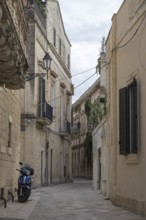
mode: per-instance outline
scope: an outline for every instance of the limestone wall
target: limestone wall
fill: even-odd
[[[8,189],[12,192],[14,192],[15,187],[17,187],[18,170],[17,172],[15,168],[19,168],[18,164],[20,159],[20,117],[21,113],[20,96],[20,92],[18,91],[12,91],[1,87],[0,92],[0,144],[0,186],[1,194],[3,190],[3,192],[5,197],[7,198],[8,196]]]

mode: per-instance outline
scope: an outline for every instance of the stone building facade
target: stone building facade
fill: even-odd
[[[71,103],[72,89],[70,67],[70,49],[71,45],[66,35],[58,1],[54,1],[48,0],[43,9],[44,15],[36,3],[36,1],[25,1],[25,11],[28,19],[29,29],[29,35],[27,43],[27,53],[30,69],[26,86],[22,96],[24,96],[22,108],[22,120],[21,129],[22,145],[21,149],[22,155],[22,160],[26,163],[30,164],[35,170],[33,181],[33,186],[43,185],[47,185],[51,183],[56,183],[69,181],[70,177],[70,133],[71,111]],[[46,73],[43,62],[43,58],[46,53],[49,53],[52,59],[50,70]]]
[[[72,176],[75,177],[88,178],[92,178],[92,165],[88,167],[87,160],[87,156],[85,146],[85,141],[87,133],[92,131],[93,129],[93,123],[89,122],[85,111],[85,106],[87,101],[90,100],[91,102],[92,103],[99,98],[100,92],[99,91],[100,84],[100,80],[98,79],[76,102],[72,105],[73,122],[72,133]],[[91,146],[87,146],[91,148],[93,147]],[[92,148],[91,151],[92,153]]]
[[[145,96],[146,92],[145,81],[146,83],[145,72],[146,68],[145,64],[146,48],[145,44],[146,30],[146,1],[142,0],[125,0],[117,13],[112,17],[112,25],[106,41],[106,65],[108,80],[107,98],[108,108],[107,121],[108,125],[105,131],[106,136],[104,141],[109,140],[105,144],[108,157],[107,159],[108,169],[108,173],[107,178],[108,182],[108,196],[113,203],[121,206],[145,216],[146,216],[146,196],[145,185],[146,179],[145,168],[146,164],[145,157],[146,153],[145,144],[146,140],[145,135],[146,124],[145,121],[146,107]]]
[[[114,203],[124,206],[129,209],[142,214],[146,215],[146,195],[145,186],[146,176],[144,171],[146,150],[145,149],[145,113],[146,103],[144,98],[146,93],[145,88],[145,84],[146,80],[145,75],[145,64],[146,48],[145,44],[146,30],[145,21],[146,23],[146,1],[140,0],[131,1],[125,0],[122,5],[117,14],[113,16],[111,29],[106,43],[107,53],[107,60],[110,61],[108,66],[110,87],[109,90],[110,96],[109,100],[110,106],[110,118],[109,116],[111,139],[109,153],[110,157],[109,159],[110,163],[109,165],[110,169],[109,184],[110,197]],[[112,51],[112,57],[111,58],[111,50]]]
[[[109,189],[108,188],[109,184],[108,182],[109,174],[108,159],[109,139],[109,133],[108,114],[108,110],[109,106],[108,99],[109,101],[108,86],[108,74],[107,70],[106,53],[102,51],[98,60],[98,66],[100,77],[100,96],[101,104],[103,103],[105,106],[106,110],[105,114],[92,133],[93,149],[93,189],[96,190],[101,190],[101,191],[104,196],[104,197],[108,197],[109,193]]]
[[[15,168],[19,168],[20,152],[20,124],[21,106],[21,102],[20,89],[24,88],[26,79],[26,74],[28,67],[25,54],[26,44],[26,38],[28,29],[23,9],[22,1],[16,1],[10,0],[6,1],[2,0],[0,2],[0,198],[7,200],[9,197],[9,193],[14,193],[17,186],[18,173]]]

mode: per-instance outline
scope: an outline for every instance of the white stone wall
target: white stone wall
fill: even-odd
[[[20,159],[20,117],[21,113],[20,96],[20,91],[12,91],[4,88],[0,88],[0,141],[0,190],[4,188],[4,194],[5,198],[8,198],[8,190],[9,190],[14,193],[14,189],[17,187],[17,183],[18,173],[15,168],[20,168],[18,164]],[[11,122],[11,133],[10,137],[11,137],[10,145],[8,148],[8,146],[9,122],[10,124]]]
[[[101,190],[102,194],[107,197],[108,195],[108,177],[109,173],[108,168],[108,137],[107,128],[108,130],[107,121],[105,117],[92,133],[93,149],[93,189],[96,190]]]
[[[145,159],[146,151],[145,144],[146,140],[145,131],[146,125],[145,118],[146,106],[145,99],[146,89],[145,85],[146,81],[145,74],[145,53],[146,49],[145,44],[146,31],[145,24],[146,1],[124,1],[124,2],[117,15],[113,16],[112,27],[107,40],[108,60],[111,60],[111,52],[114,48],[118,49],[113,52],[112,60],[109,66],[109,75],[110,81],[109,94],[110,106],[109,110],[110,112],[109,116],[110,132],[109,164],[110,174],[110,197],[112,201],[118,204],[141,214],[146,215],[146,196],[145,185],[146,177],[144,169],[146,165]],[[138,146],[138,153],[134,154],[120,155],[119,152],[119,89],[126,87],[131,81],[135,77],[138,83],[138,109],[139,113],[137,117],[138,121],[138,127],[139,131],[138,136],[139,141]]]
[[[92,170],[90,170],[87,166],[87,162],[86,155],[82,152],[84,152],[84,143],[88,129],[87,117],[85,113],[85,103],[90,97],[91,101],[92,102],[93,102],[99,98],[100,94],[100,79],[96,80],[94,84],[86,91],[85,92],[72,106],[73,114],[73,129],[75,129],[76,134],[72,136],[72,155],[73,159],[72,164],[73,177],[79,177],[92,178]],[[79,129],[77,129],[77,125],[79,121],[80,123],[80,131],[79,133]],[[81,166],[81,171],[80,169]]]
[[[69,54],[70,56],[70,49],[71,45],[69,41],[65,32],[64,26],[60,9],[58,1],[49,1],[51,0],[47,1],[48,18],[47,21],[47,36],[52,45],[53,45],[53,31],[55,27],[56,33],[56,46],[54,46],[55,49],[58,53],[59,55],[59,38],[61,41],[61,56],[60,56],[62,60],[66,67],[68,66],[68,62],[67,58]],[[56,9],[57,7],[57,11]]]
[[[50,125],[38,123],[37,112],[39,105],[39,77],[34,78],[34,80],[27,82],[25,90],[25,100],[22,108],[25,115],[25,131],[22,131],[22,145],[25,149],[23,157],[26,163],[30,163],[35,170],[33,181],[33,186],[43,185],[62,182],[69,181],[70,177],[70,141],[69,137],[62,137],[60,134],[60,120],[65,124],[67,119],[71,122],[71,113],[70,109],[71,103],[71,98],[70,94],[71,90],[71,82],[69,69],[67,68],[66,55],[70,53],[70,44],[65,34],[58,3],[50,1],[47,1],[47,35],[40,23],[39,18],[35,15],[36,19],[33,24],[31,22],[30,27],[32,31],[29,39],[28,50],[28,58],[31,51],[34,51],[29,59],[34,66],[33,72],[38,73],[46,73],[46,70],[44,69],[42,60],[46,52],[48,52],[52,59],[50,71],[44,76],[45,82],[45,101],[50,105],[54,104],[53,113],[53,121]],[[63,45],[65,45],[67,54],[62,53],[61,57],[59,54],[58,48],[54,48],[52,44],[52,32],[50,28],[51,23],[55,27],[57,32],[61,38]],[[52,100],[52,95],[51,86],[53,82],[55,90],[54,95],[54,102]],[[60,113],[61,111],[60,102],[62,102],[63,110],[62,117],[61,119]],[[35,42],[34,46],[30,52],[29,49],[33,42]],[[63,90],[64,95],[61,94],[61,90]],[[69,104],[67,112],[67,101]],[[65,171],[66,176],[63,175]],[[27,114],[29,115],[27,119]]]

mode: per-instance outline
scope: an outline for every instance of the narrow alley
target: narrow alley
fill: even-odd
[[[8,201],[7,208],[0,207],[0,220],[75,220],[73,219],[80,220],[139,220],[145,219],[145,218],[125,210],[119,207],[114,206],[109,200],[104,200],[102,195],[98,192],[92,191],[92,182],[85,180],[74,180],[73,183],[54,185],[48,187],[44,187],[38,188],[32,191],[32,194],[28,202],[23,204],[17,202],[17,198],[13,203]]]

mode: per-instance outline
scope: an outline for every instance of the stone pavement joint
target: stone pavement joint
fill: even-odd
[[[92,182],[90,181],[75,180],[74,182],[70,183],[56,185],[52,185],[48,187],[44,187],[38,188],[32,191],[31,200],[25,203],[18,203],[16,200],[15,203],[8,202],[8,208],[6,209],[0,206],[0,220],[76,220],[136,220],[144,220],[145,218],[113,205],[109,200],[104,200],[102,195],[98,192],[92,190]]]
[[[17,218],[0,218],[0,220],[17,220],[15,219]],[[25,220],[23,219],[17,219],[18,220]]]

